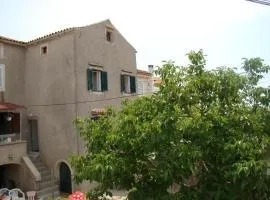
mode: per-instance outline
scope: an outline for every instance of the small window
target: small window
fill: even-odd
[[[0,91],[4,91],[5,89],[5,65],[4,64],[0,64]]]
[[[106,30],[106,38],[108,42],[112,42],[112,31],[108,30]]]
[[[125,75],[121,75],[121,92],[126,93],[136,93],[136,78],[133,76]]]
[[[87,87],[89,91],[95,91],[100,92],[107,91],[108,89],[108,83],[107,76],[107,72],[99,70],[88,68],[87,71]]]
[[[47,55],[48,51],[48,49],[47,45],[43,46],[41,48],[41,55]]]

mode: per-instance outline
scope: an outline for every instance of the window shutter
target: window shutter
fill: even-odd
[[[92,90],[93,89],[92,78],[92,70],[88,68],[87,71],[87,86],[88,90]]]
[[[120,80],[121,92],[124,92],[125,90],[125,84],[124,79],[124,75],[121,75]]]
[[[131,93],[136,93],[136,80],[135,76],[130,76],[130,89]]]
[[[108,83],[107,76],[107,72],[101,71],[101,90],[104,91],[108,91]]]

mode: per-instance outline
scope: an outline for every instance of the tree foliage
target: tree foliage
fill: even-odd
[[[159,92],[151,96],[141,97],[131,101],[125,101],[121,110],[107,109],[106,113],[98,121],[93,121],[89,118],[76,120],[77,127],[86,144],[85,149],[85,155],[75,156],[71,160],[74,171],[74,177],[77,182],[87,181],[96,181],[100,183],[98,190],[102,193],[112,188],[129,190],[129,200],[175,200],[180,199],[189,200],[207,200],[211,199],[220,200],[255,200],[266,199],[270,197],[270,182],[267,173],[267,154],[270,130],[269,122],[270,118],[269,110],[270,96],[269,89],[259,86],[259,81],[263,78],[263,74],[268,72],[269,68],[260,58],[244,59],[242,68],[244,72],[239,74],[237,69],[222,67],[212,70],[205,69],[206,61],[202,51],[192,52],[187,55],[191,63],[187,66],[177,66],[173,61],[165,62],[156,72],[162,80]],[[173,184],[179,185],[180,189],[172,193],[167,189]]]

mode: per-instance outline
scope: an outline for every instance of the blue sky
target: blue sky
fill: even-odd
[[[92,0],[78,0],[74,1],[64,0],[0,0],[1,4],[0,21],[0,35],[9,37],[20,40],[29,40],[67,27],[87,25],[93,23],[109,18],[117,28],[137,50],[137,62],[138,68],[145,69],[148,64],[159,65],[162,60],[174,60],[178,64],[186,64],[186,59],[185,54],[191,50],[203,49],[207,56],[208,64],[207,68],[212,68],[223,65],[240,66],[242,57],[262,57],[266,62],[270,64],[270,6],[265,6],[241,0],[138,0],[134,1],[120,0],[100,0],[96,1]]]

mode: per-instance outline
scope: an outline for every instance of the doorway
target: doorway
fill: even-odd
[[[71,173],[70,169],[66,163],[62,162],[61,161],[59,169],[60,171],[59,170],[60,180],[60,192],[63,193],[71,194],[72,192],[72,186]]]
[[[39,152],[38,134],[38,123],[36,119],[32,119],[30,120],[29,121],[30,138],[30,147],[32,152]]]

